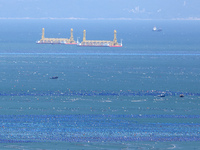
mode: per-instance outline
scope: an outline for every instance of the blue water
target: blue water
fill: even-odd
[[[200,71],[199,64],[200,60],[199,21],[120,21],[58,20],[1,20],[0,25],[1,29],[0,34],[0,108],[0,149],[7,149],[196,149],[200,149],[200,132],[200,102]],[[85,28],[87,40],[113,40],[113,32],[116,28],[118,41],[123,38],[123,47],[116,48],[100,47],[77,47],[73,45],[47,45],[35,44],[41,37],[41,30],[44,26],[46,37],[70,37],[70,29],[74,28],[74,38],[82,39],[82,33]],[[154,25],[162,28],[163,32],[151,32]],[[59,76],[56,80],[49,79],[53,76]],[[159,97],[163,92],[166,97]],[[183,99],[178,96],[184,94]]]

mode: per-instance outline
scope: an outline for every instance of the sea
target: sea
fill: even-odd
[[[64,149],[75,150],[91,150],[95,149],[112,150],[157,149],[155,150],[172,149],[186,150],[191,149],[200,149],[200,25],[200,21],[178,20],[76,20],[54,19],[1,19],[0,24],[0,149],[9,150],[60,150]],[[70,28],[74,29],[74,39],[82,42],[83,30],[86,30],[86,40],[112,40],[116,29],[118,42],[122,42],[124,47],[79,47],[75,45],[51,44],[35,44],[41,37],[43,28],[45,28],[45,37],[54,38],[70,38]],[[162,28],[161,32],[152,31],[154,26]],[[55,75],[59,79],[50,79]],[[181,93],[185,97],[180,97]]]

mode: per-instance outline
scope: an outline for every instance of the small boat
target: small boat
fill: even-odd
[[[181,97],[184,97],[184,95],[182,94],[178,95]]]
[[[159,32],[163,30],[160,28],[158,30],[156,26],[154,26],[152,30],[152,31],[156,31]]]
[[[165,94],[163,93],[159,95],[157,96],[159,97],[165,97]]]
[[[58,79],[58,77],[56,76],[54,76],[49,79]]]
[[[157,31],[157,28],[154,26],[152,30],[153,31]]]

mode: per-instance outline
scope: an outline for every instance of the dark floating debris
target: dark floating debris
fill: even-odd
[[[180,94],[180,97],[184,97],[184,95],[182,94]]]
[[[49,79],[58,79],[58,77],[56,76],[54,76]]]

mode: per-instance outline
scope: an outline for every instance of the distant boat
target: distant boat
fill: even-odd
[[[182,94],[180,94],[180,97],[184,97],[184,95]]]
[[[152,30],[152,31],[156,31],[159,32],[163,30],[160,28],[158,30],[156,26],[154,26]]]
[[[165,94],[163,93],[159,95],[157,96],[159,97],[165,97]]]
[[[58,79],[58,77],[56,76],[54,76],[49,79]]]

